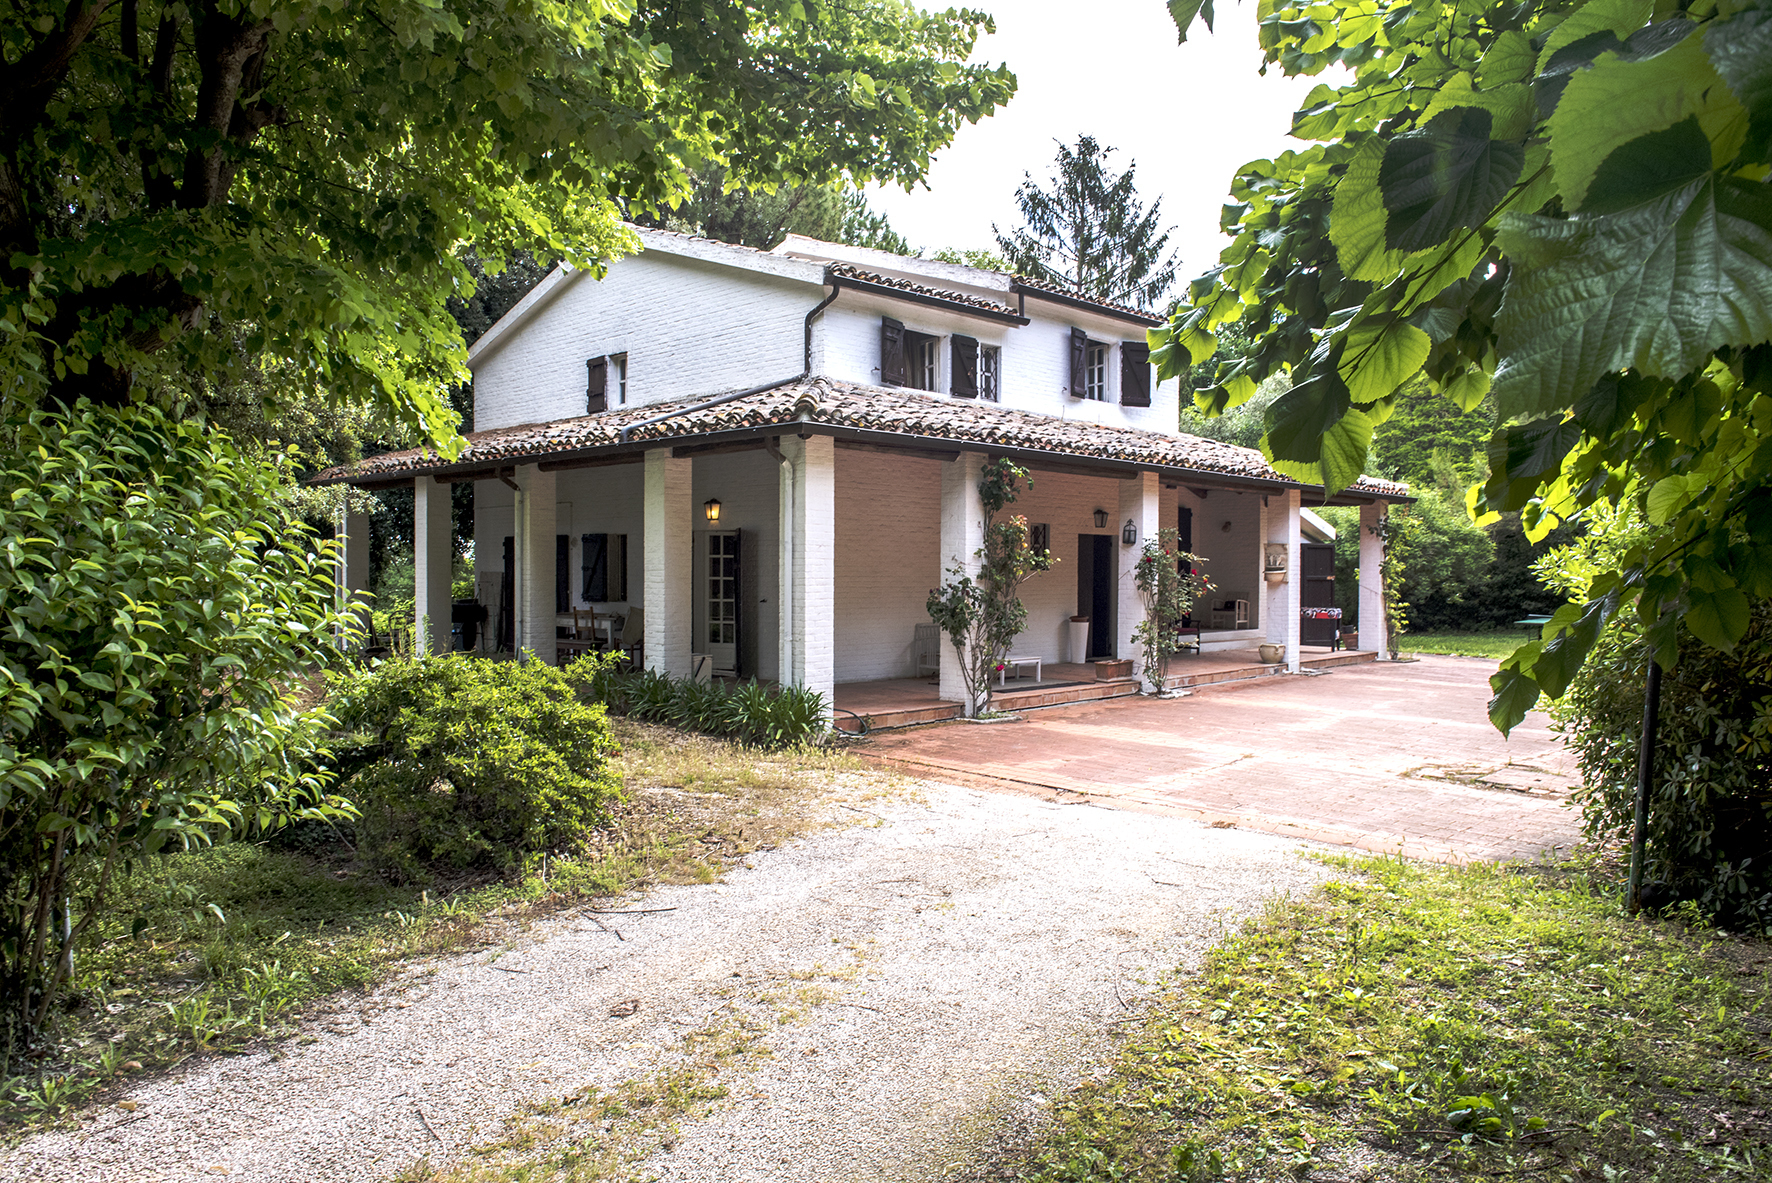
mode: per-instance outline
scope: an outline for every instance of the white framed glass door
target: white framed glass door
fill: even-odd
[[[700,583],[702,633],[700,649],[712,658],[713,672],[719,676],[736,676],[740,617],[739,533],[733,532],[709,532],[702,535],[703,563]]]

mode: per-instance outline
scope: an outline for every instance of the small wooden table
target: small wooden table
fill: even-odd
[[[1034,668],[1034,679],[1037,683],[1041,680],[1042,658],[1036,657],[1021,657],[1011,656],[1003,659],[999,672],[999,687],[1005,686],[1008,673],[1011,668],[1019,669],[1031,664]]]

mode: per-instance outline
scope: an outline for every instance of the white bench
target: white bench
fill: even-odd
[[[1042,657],[1024,657],[1010,656],[1003,659],[999,671],[999,687],[1005,686],[1007,678],[1011,669],[1019,670],[1023,667],[1030,665],[1034,666],[1034,680],[1038,683],[1041,679]],[[1017,678],[1021,676],[1018,671]]]

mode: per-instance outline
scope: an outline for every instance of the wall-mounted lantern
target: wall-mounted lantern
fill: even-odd
[[[1098,529],[1106,528],[1108,517],[1106,509],[1097,508],[1093,512],[1094,525]]]
[[[1138,531],[1135,521],[1129,517],[1122,530],[1121,539],[1124,545],[1129,546],[1136,545],[1138,541]]]
[[[710,498],[704,504],[704,508],[706,519],[710,524],[718,524],[721,513],[721,502],[716,498]]]

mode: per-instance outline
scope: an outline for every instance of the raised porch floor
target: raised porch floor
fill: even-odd
[[[855,716],[867,718],[870,730],[918,725],[958,718],[962,711],[959,703],[940,699],[936,680],[926,677],[839,684],[834,689],[837,727],[851,731],[857,730]],[[1041,680],[1013,677],[994,695],[993,706],[1001,711],[1018,711],[1138,694],[1140,684],[1132,678],[1096,682],[1092,664],[1044,663]],[[1278,675],[1285,666],[1260,662],[1258,649],[1253,648],[1180,654],[1170,658],[1167,686],[1176,689]],[[1325,668],[1376,660],[1374,651],[1348,650],[1333,652],[1325,648],[1305,648],[1299,660],[1303,668]]]

